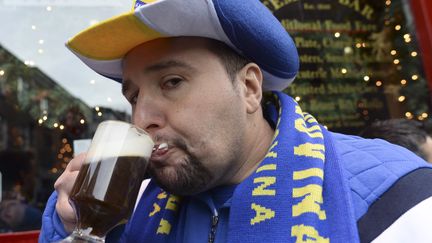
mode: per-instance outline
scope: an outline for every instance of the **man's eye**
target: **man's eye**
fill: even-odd
[[[175,78],[170,78],[166,80],[162,83],[162,88],[165,89],[171,89],[176,87],[180,85],[183,80],[182,78],[178,77],[173,77]]]

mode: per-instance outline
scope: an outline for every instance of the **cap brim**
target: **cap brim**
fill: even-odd
[[[75,53],[90,59],[104,61],[120,59],[130,50],[140,44],[154,39],[163,37],[163,35],[146,25],[134,15],[134,12],[130,12],[125,14],[108,19],[81,32],[69,40],[66,45]]]

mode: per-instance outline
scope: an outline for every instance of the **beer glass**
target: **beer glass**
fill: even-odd
[[[77,218],[77,225],[73,233],[61,242],[104,242],[105,235],[113,228],[118,225],[127,222],[132,213],[141,183],[144,179],[147,163],[152,151],[154,144],[148,134],[139,128],[127,123],[118,121],[105,121],[98,126],[83,164],[80,170],[70,195],[70,201],[75,211]]]

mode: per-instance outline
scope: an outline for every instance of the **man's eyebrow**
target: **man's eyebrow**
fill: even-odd
[[[168,61],[163,61],[146,67],[143,69],[143,73],[148,73],[160,71],[171,68],[181,68],[185,69],[190,72],[196,72],[197,70],[198,69],[185,62],[177,60],[166,60]],[[128,79],[122,81],[122,92],[124,96],[130,87],[132,81]]]
[[[166,60],[168,61],[163,61],[146,67],[143,71],[144,73],[149,72],[154,72],[159,71],[170,68],[181,68],[186,69],[190,71],[196,71],[197,69],[185,62],[177,60]]]

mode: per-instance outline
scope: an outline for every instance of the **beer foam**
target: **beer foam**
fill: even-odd
[[[87,161],[96,161],[103,158],[116,157],[122,156],[125,157],[129,156],[134,157],[143,157],[147,159],[151,156],[154,144],[152,140],[148,137],[144,137],[134,138],[125,139],[124,141],[101,141],[95,146],[93,145],[88,152],[87,157]]]

